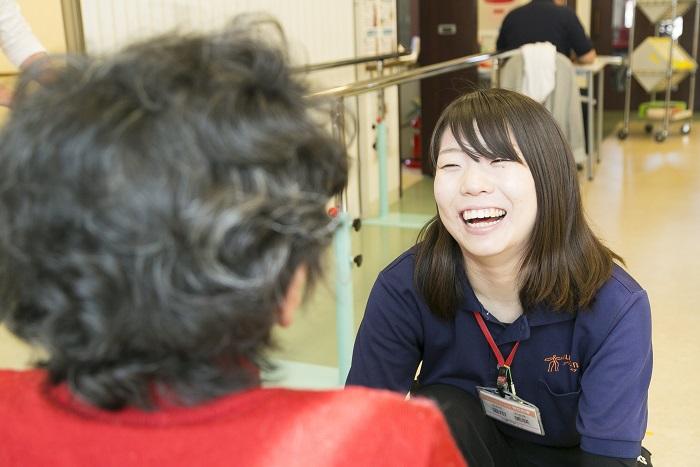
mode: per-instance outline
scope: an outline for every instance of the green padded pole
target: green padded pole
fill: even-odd
[[[336,326],[338,361],[339,383],[344,384],[350,368],[353,344],[353,329],[354,325],[353,312],[353,290],[352,277],[350,221],[347,211],[341,210],[338,214],[340,223],[334,237],[334,244],[336,279]]]

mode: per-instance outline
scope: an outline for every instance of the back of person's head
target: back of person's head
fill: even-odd
[[[463,152],[472,158],[503,159],[526,164],[532,175],[536,192],[537,210],[535,222],[526,251],[522,252],[520,300],[526,311],[543,302],[557,310],[573,312],[589,305],[598,289],[611,275],[614,259],[621,259],[596,238],[585,219],[575,163],[569,144],[550,112],[543,106],[525,95],[505,89],[489,89],[471,92],[455,100],[447,106],[436,123],[430,146],[430,154],[434,166],[439,153],[441,141],[447,130],[453,134]],[[453,316],[462,296],[458,277],[464,269],[462,252],[437,215],[420,233],[415,281],[434,313],[447,318]]]
[[[168,35],[134,45],[107,58],[73,57],[54,65],[40,86],[24,75],[18,89],[13,111],[0,136],[0,317],[16,335],[43,349],[45,367],[54,383],[66,382],[73,393],[99,407],[152,406],[158,397],[189,405],[258,383],[257,369],[266,366],[264,351],[272,345],[270,333],[295,272],[304,267],[311,283],[320,271],[322,253],[332,238],[335,224],[325,211],[329,198],[342,190],[347,180],[347,154],[321,127],[305,96],[306,88],[289,71],[285,51],[255,33],[255,26],[238,25],[213,35]]]

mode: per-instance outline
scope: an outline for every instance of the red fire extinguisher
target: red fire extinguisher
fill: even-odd
[[[422,122],[420,110],[418,106],[415,110],[414,114],[409,121],[409,124],[412,129],[411,150],[411,158],[403,161],[405,165],[410,168],[422,168],[421,149],[421,130]]]

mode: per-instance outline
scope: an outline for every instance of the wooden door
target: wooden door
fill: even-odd
[[[419,63],[423,66],[467,55],[478,53],[477,34],[477,0],[421,0],[419,7],[421,48]],[[466,70],[421,80],[422,140],[422,169],[424,174],[433,174],[433,169],[429,154],[429,145],[433,130],[440,113],[452,100],[477,86],[477,71],[475,67]]]

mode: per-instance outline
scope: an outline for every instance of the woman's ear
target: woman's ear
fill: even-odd
[[[298,308],[302,301],[307,275],[307,270],[305,265],[298,266],[293,275],[288,288],[282,301],[280,307],[278,320],[278,324],[283,327],[287,327],[292,324],[296,309]]]

